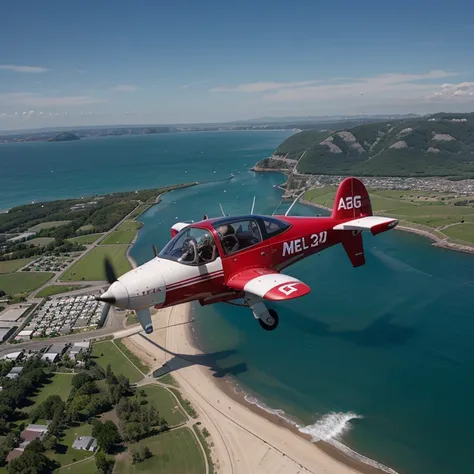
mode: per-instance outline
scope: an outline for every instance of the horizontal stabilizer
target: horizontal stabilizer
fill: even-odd
[[[343,223],[335,225],[332,230],[341,230],[345,231],[349,230],[356,231],[370,231],[374,235],[387,231],[394,228],[398,224],[398,220],[396,219],[378,216],[369,216],[360,218],[347,221]]]

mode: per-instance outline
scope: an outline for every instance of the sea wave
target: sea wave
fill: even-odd
[[[351,420],[364,418],[360,415],[352,412],[331,412],[326,414],[314,423],[310,425],[302,425],[281,409],[270,407],[254,396],[248,394],[238,386],[234,386],[235,393],[241,394],[248,403],[256,406],[267,413],[277,416],[289,424],[297,428],[302,434],[306,434],[311,436],[313,442],[323,441],[329,444],[350,458],[361,463],[371,466],[389,474],[399,474],[394,470],[353,450],[341,442],[341,438],[351,429]]]

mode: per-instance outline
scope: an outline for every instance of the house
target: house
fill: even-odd
[[[36,439],[42,440],[47,432],[49,426],[43,425],[30,424],[26,429],[22,431],[20,435],[23,440],[19,447],[14,449],[8,454],[7,459],[8,462],[22,455],[26,446],[32,441]]]
[[[3,356],[3,359],[7,359],[16,361],[17,360],[22,357],[23,351],[17,351],[19,352],[14,352],[7,354]]]
[[[48,361],[53,363],[57,361],[58,358],[59,360],[59,353],[52,353],[48,352],[42,355],[41,360]]]
[[[23,330],[19,332],[16,337],[18,339],[31,339],[32,335],[34,331],[32,330]]]
[[[79,436],[74,442],[72,446],[74,449],[91,451],[92,452],[96,450],[97,446],[97,442],[95,438],[88,436]]]
[[[22,371],[24,367],[18,366],[14,367],[13,367],[9,373],[5,376],[11,379],[14,379],[18,377]]]

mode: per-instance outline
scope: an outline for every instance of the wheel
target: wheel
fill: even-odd
[[[271,320],[268,316],[267,317],[270,321],[268,323],[259,318],[258,321],[260,325],[264,330],[268,331],[272,331],[276,329],[279,323],[279,317],[277,312],[273,309],[269,309],[268,311],[270,316],[271,316]]]

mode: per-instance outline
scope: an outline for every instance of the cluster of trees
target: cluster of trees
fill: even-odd
[[[29,417],[33,423],[40,419],[51,419],[45,439],[29,443],[23,455],[9,463],[8,470],[12,473],[42,473],[51,472],[56,466],[44,455],[45,451],[56,450],[60,439],[64,437],[64,430],[80,422],[90,421],[92,425],[92,436],[96,438],[99,450],[96,456],[96,466],[99,472],[106,474],[112,472],[114,463],[107,455],[115,452],[117,445],[123,441],[136,441],[168,429],[168,423],[160,416],[156,407],[147,401],[145,392],[141,389],[135,395],[126,376],[114,374],[109,364],[105,371],[92,360],[88,358],[84,369],[74,375],[71,380],[72,390],[66,403],[57,395],[50,395],[30,412]],[[4,389],[0,392],[0,434],[5,436],[0,446],[0,465],[5,465],[7,454],[21,443],[19,434],[26,425],[27,415],[20,410],[29,403],[29,399],[50,377],[43,369],[45,364],[38,358],[33,358],[26,361],[22,372],[17,379],[11,380],[5,377],[13,365],[10,361],[0,362],[0,381]],[[103,423],[94,417],[112,409],[115,405],[120,427],[109,420]],[[152,456],[148,448],[136,448],[132,454],[134,464]],[[97,381],[105,380],[106,390],[100,390]],[[22,418],[26,420],[18,426],[12,424]]]
[[[0,261],[34,257],[47,254],[51,254],[58,255],[62,253],[75,252],[85,250],[86,247],[77,243],[63,240],[56,240],[45,246],[36,246],[28,242],[37,236],[37,235],[24,241],[7,246],[3,251],[0,251]]]
[[[161,417],[158,411],[154,405],[148,403],[144,396],[144,392],[140,391],[135,398],[122,398],[117,405],[116,410],[118,416],[120,420],[120,427],[125,441],[136,441],[167,430],[168,425],[165,419]]]
[[[152,454],[150,450],[147,446],[140,445],[136,448],[133,448],[131,452],[132,456],[132,462],[133,464],[137,464],[144,461],[144,460],[149,458],[153,455]]]

